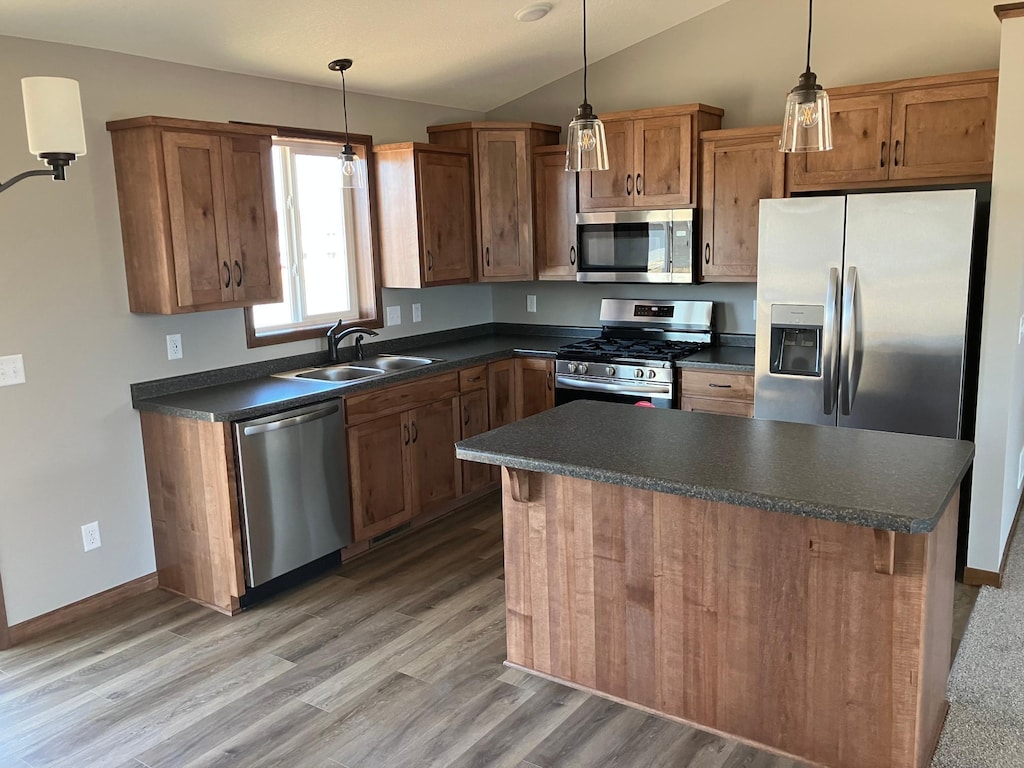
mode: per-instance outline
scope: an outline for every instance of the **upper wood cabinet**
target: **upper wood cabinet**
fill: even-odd
[[[488,123],[484,122],[433,126],[427,128],[431,144],[467,148],[471,149],[475,188],[477,274],[480,281],[528,280],[534,278],[534,243],[532,173],[531,160],[533,147],[556,144],[561,130],[558,126],[529,123]]]
[[[373,147],[378,177],[377,194],[383,288],[421,288],[429,286],[471,282],[475,279],[471,156],[468,149],[416,143],[401,143]]]
[[[987,180],[992,174],[997,90],[997,71],[986,71],[832,89],[830,94],[834,150],[828,152],[793,155],[788,162],[788,188],[790,192],[905,186],[908,182],[935,183],[967,183]]]
[[[158,117],[142,117],[106,123],[112,142],[130,306],[131,311],[167,314],[242,306],[279,301],[282,296],[280,262],[271,157],[272,128],[201,122]]]
[[[543,280],[575,280],[577,269],[576,215],[577,211],[577,174],[565,171],[566,145],[553,145],[534,149],[534,203],[536,260],[536,278]]]
[[[600,115],[605,127],[610,168],[606,171],[579,173],[579,207],[580,211],[617,210],[637,207],[648,208],[673,208],[693,206],[698,201],[699,136],[702,131],[720,128],[723,110],[699,104],[690,104]]]
[[[785,155],[778,148],[781,126],[712,131],[701,134],[702,153],[701,232],[699,268],[702,281],[755,281],[757,273],[759,201],[763,198],[775,198],[785,196]]]

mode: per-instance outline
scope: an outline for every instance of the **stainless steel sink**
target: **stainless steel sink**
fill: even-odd
[[[338,382],[355,381],[376,376],[383,375],[386,371],[379,367],[359,366],[347,364],[314,369],[297,373],[295,378],[304,378]]]
[[[419,367],[433,363],[438,361],[434,359],[414,356],[390,355],[380,355],[371,358],[367,358],[356,363],[358,365],[376,368],[389,372],[401,371]]]

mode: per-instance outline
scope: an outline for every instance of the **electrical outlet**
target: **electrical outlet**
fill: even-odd
[[[390,326],[399,325],[401,324],[401,306],[390,306],[386,308],[386,325]]]
[[[412,306],[412,322],[417,323],[422,322],[421,304],[415,302]]]
[[[758,318],[757,300],[752,301],[752,308],[753,320],[756,322]]]
[[[170,334],[166,336],[167,355],[168,360],[172,360],[181,359],[183,356],[182,343],[181,334]]]
[[[537,297],[534,295],[527,295],[526,299],[527,301],[527,312],[535,313],[537,310]]]
[[[1019,344],[1024,343],[1024,315],[1022,315],[1020,319],[1019,326],[1019,331],[1018,342]]]
[[[1017,487],[1019,491],[1024,484],[1024,448],[1022,448],[1019,458]]]
[[[89,551],[100,547],[101,543],[98,520],[82,526],[81,527],[84,551]]]
[[[25,383],[25,375],[22,355],[18,354],[9,356],[0,357],[0,386],[8,386]]]

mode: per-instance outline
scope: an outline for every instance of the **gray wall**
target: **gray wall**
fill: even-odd
[[[32,75],[70,76],[80,81],[89,153],[70,167],[66,184],[37,178],[25,181],[0,196],[0,355],[23,353],[27,384],[0,389],[0,488],[0,567],[10,623],[16,623],[154,571],[154,558],[138,415],[130,406],[129,383],[316,350],[322,343],[311,341],[247,350],[241,309],[168,317],[129,314],[110,141],[104,125],[110,119],[150,114],[220,121],[259,121],[336,130],[341,122],[341,91],[229,74],[82,48],[0,37],[0,177],[41,166],[27,151],[19,78]],[[386,330],[385,337],[492,321],[490,288],[484,285],[421,291],[385,291],[385,304],[402,304],[404,325]],[[428,124],[481,118],[477,113],[351,94],[351,128],[385,142],[425,138]],[[79,526],[95,520],[100,521],[102,548],[83,553]],[[185,358],[167,362],[164,336],[181,332]],[[422,303],[424,322],[411,325],[412,301]]]

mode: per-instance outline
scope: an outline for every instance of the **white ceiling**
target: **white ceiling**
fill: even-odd
[[[549,0],[554,7],[547,17],[531,24],[514,21],[513,12],[534,0],[206,0],[3,0],[0,4],[0,34],[96,48],[227,71],[303,83],[340,87],[340,77],[325,66],[332,59],[348,57],[356,62],[346,76],[348,87],[353,91],[485,112],[581,68],[581,0]],[[588,35],[591,62],[608,56],[726,2],[722,0],[588,0]]]

